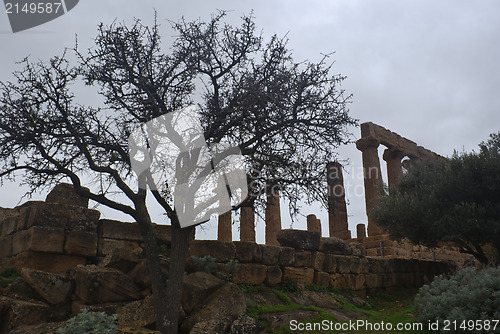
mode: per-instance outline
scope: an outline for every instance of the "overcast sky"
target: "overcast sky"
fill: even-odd
[[[12,34],[6,13],[0,13],[0,81],[10,80],[17,61],[28,55],[34,60],[61,54],[64,47],[73,47],[76,33],[81,47],[90,47],[100,22],[108,24],[114,20],[130,22],[136,17],[148,24],[152,22],[155,9],[166,41],[172,36],[168,20],[207,18],[218,9],[230,11],[227,21],[238,25],[240,16],[253,11],[257,28],[266,38],[275,33],[280,36],[287,34],[296,61],[306,60],[318,61],[322,54],[334,52],[335,63],[332,74],[347,75],[342,87],[354,96],[350,107],[351,115],[361,122],[371,121],[383,126],[441,155],[448,156],[455,150],[471,151],[491,133],[500,131],[500,9],[500,1],[428,0],[403,1],[399,0],[285,1],[167,1],[83,0],[72,10],[63,16],[33,29]],[[345,180],[349,197],[348,213],[350,229],[355,237],[355,224],[366,221],[362,180],[360,174],[361,154],[353,144],[339,150],[341,159],[349,159]],[[17,205],[23,192],[16,184],[4,184],[0,191],[0,207],[12,207]],[[315,207],[304,207],[303,214],[315,213],[322,221],[324,237],[328,232],[326,212]],[[213,225],[197,235],[201,238],[216,238],[216,229]],[[258,222],[257,241],[264,242],[264,222]],[[290,224],[286,208],[282,208],[284,229]],[[303,216],[292,227],[303,229],[307,226]],[[152,217],[157,222],[165,221],[158,210]],[[353,128],[354,139],[359,138],[359,128]],[[105,209],[104,214],[109,217],[118,217]],[[38,194],[34,198],[45,198],[45,194]],[[239,238],[235,229],[234,238]]]

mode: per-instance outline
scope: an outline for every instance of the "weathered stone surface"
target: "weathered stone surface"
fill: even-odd
[[[14,215],[12,216],[7,216],[0,220],[0,224],[1,230],[0,235],[1,237],[5,237],[14,233],[19,230],[18,225],[19,219],[19,215]]]
[[[361,223],[356,225],[357,238],[359,239],[363,239],[366,238],[366,229],[365,224],[364,224]]]
[[[99,266],[104,267],[113,268],[121,271],[127,273],[133,269],[139,262],[139,258],[138,253],[128,249],[116,248],[111,250],[111,252],[106,255],[106,257],[99,262]]]
[[[203,272],[197,272],[185,276],[183,280],[183,288],[181,304],[185,312],[189,314],[198,306],[203,302],[203,300],[223,285],[225,282],[210,274]]]
[[[66,325],[66,321],[61,321],[63,322],[54,322],[38,324],[39,325],[22,326],[13,330],[9,331],[9,334],[52,334],[56,333],[58,329],[63,327]]]
[[[339,321],[345,321],[368,318],[369,316],[362,312],[358,311],[335,310],[326,310],[326,312],[334,316]]]
[[[8,257],[12,256],[12,244],[13,236],[11,235],[7,235],[9,236],[0,237],[0,258]]]
[[[254,319],[249,316],[245,314],[237,318],[231,325],[229,332],[231,334],[265,334],[265,327]]]
[[[140,298],[140,291],[134,284],[131,278],[119,271],[111,268],[104,268],[93,265],[87,266],[79,266],[75,269],[74,278],[76,286],[75,293],[84,303],[89,304],[135,300]]]
[[[72,283],[70,279],[64,276],[27,268],[21,270],[21,277],[46,301],[50,304],[55,305],[61,304],[67,301],[72,291]]]
[[[348,228],[347,210],[345,198],[345,193],[342,166],[339,162],[329,162],[326,167],[328,196],[328,207],[329,229],[329,237],[337,237],[346,240],[351,238],[351,234]]]
[[[299,283],[307,284],[311,284],[313,283],[314,275],[314,269],[310,268],[303,268],[285,267],[284,270],[283,281],[286,282],[293,281]]]
[[[355,291],[364,289],[366,280],[367,281],[369,277],[362,274],[332,274],[331,277],[332,287],[343,290],[351,290]],[[378,280],[376,283],[378,284]]]
[[[321,272],[315,271],[314,274],[313,284],[320,286],[329,287],[330,285],[330,276],[329,274],[325,272]]]
[[[57,253],[63,254],[64,236],[64,231],[65,230],[47,227],[35,226],[27,230],[18,232],[13,236],[12,247],[12,254],[15,255],[25,251],[26,251]]]
[[[233,320],[233,317],[224,317],[197,322],[189,332],[189,334],[214,334],[227,333]]]
[[[139,243],[135,241],[119,240],[114,239],[100,238],[98,241],[98,247],[97,252],[98,256],[106,256],[111,253],[115,249],[122,249],[128,252],[139,254],[143,253],[143,248],[139,244]]]
[[[72,255],[78,255],[90,257],[95,257],[97,253],[98,240],[97,233],[93,233],[84,231],[80,231],[70,231],[66,232],[66,237],[64,247],[64,253]]]
[[[309,214],[311,215],[307,215],[307,231],[316,232],[320,232],[321,234],[321,221],[313,214]]]
[[[339,302],[337,302],[335,298],[328,294],[320,292],[312,291],[303,291],[299,292],[287,293],[287,296],[295,303],[302,306],[310,306],[312,305],[321,308],[337,308],[341,306]]]
[[[309,251],[296,251],[295,254],[295,266],[300,267],[312,267],[312,253]]]
[[[272,266],[268,267],[265,280],[265,284],[268,286],[275,286],[281,283],[282,281],[282,277],[283,275],[281,269],[277,266]]]
[[[323,264],[323,271],[330,273],[335,273],[337,270],[337,260],[336,262],[337,257],[336,255],[330,254],[325,254]]]
[[[232,283],[228,283],[216,291],[210,296],[208,298],[204,304],[204,307],[195,311],[186,319],[182,325],[182,329],[184,332],[188,332],[193,328],[195,324],[200,322],[227,317],[236,318],[246,313],[246,306],[243,293],[238,286]]]
[[[236,253],[236,257],[239,262],[256,262],[260,263],[262,260],[262,251],[260,245],[253,242],[236,241],[234,244]]]
[[[236,253],[234,244],[229,242],[222,242],[214,240],[194,240],[190,245],[190,255],[193,256],[201,257],[209,255],[222,262],[226,262],[235,258]]]
[[[153,296],[149,294],[145,299],[132,302],[125,305],[117,309],[118,321],[119,325],[123,326],[138,327],[146,327],[151,325],[155,323],[157,315],[156,308],[154,304]]]
[[[331,237],[327,238],[321,238],[319,250],[325,253],[326,253],[342,255],[352,255],[353,252],[351,247],[343,240],[339,238],[334,237]]]
[[[76,192],[72,184],[60,183],[47,195],[46,200],[47,203],[57,203],[76,206],[88,208],[89,199],[79,196]],[[88,187],[84,189],[89,190]]]
[[[282,247],[280,248],[279,259],[279,264],[283,266],[293,266],[295,262],[295,249],[290,247]]]
[[[233,212],[229,211],[218,215],[218,228],[217,239],[218,241],[227,242],[232,242],[232,213]]]
[[[100,238],[117,239],[122,240],[135,241],[137,242],[142,241],[142,237],[138,223],[130,223],[113,220],[105,219],[101,219],[99,222],[98,233]]]
[[[85,309],[92,312],[103,312],[109,315],[117,314],[117,310],[128,302],[108,303],[104,303],[92,305],[85,304],[81,301],[76,300],[72,302],[71,307],[71,313],[74,315],[78,314]]]
[[[58,274],[62,274],[66,272],[66,270],[76,267],[78,265],[83,265],[87,262],[86,257],[46,253],[34,252],[23,252],[11,259],[11,265],[16,267],[17,271],[20,272],[24,268],[31,268],[47,272]]]
[[[265,321],[268,325],[270,329],[275,329],[282,326],[289,326],[292,320],[296,320],[299,322],[304,320],[311,319],[318,317],[320,313],[315,311],[301,310],[290,310],[292,311],[279,312],[262,314],[258,319]]]
[[[142,289],[146,289],[151,288],[151,280],[148,265],[147,267],[147,262],[145,259],[141,259],[133,269],[129,273],[128,271],[128,276],[132,278],[135,284],[136,284]],[[163,258],[165,257],[160,257],[160,266],[162,273],[163,277],[168,277],[169,263],[169,259]],[[122,265],[119,263],[115,265]]]
[[[276,246],[266,245],[260,245],[262,253],[262,263],[266,265],[275,265],[279,263],[280,259],[280,247]]]
[[[280,208],[279,191],[278,187],[272,185],[268,185],[268,189],[266,206],[265,211],[265,241],[266,245],[270,245],[279,246],[279,243],[277,239],[277,235],[281,229],[281,217]]]
[[[240,225],[240,240],[242,241],[255,243],[255,217],[253,205],[247,206],[241,206]]]
[[[0,296],[0,333],[6,333],[12,329],[23,326],[39,324],[47,321],[50,314],[50,309],[47,304],[40,302],[31,302]]]
[[[266,278],[267,272],[267,266],[261,264],[251,263],[243,263],[238,266],[237,270],[233,273],[233,282],[237,284],[241,284],[243,283],[257,285],[262,284]]]
[[[317,251],[320,245],[321,233],[317,232],[304,231],[300,230],[285,229],[278,232],[277,238],[279,242],[282,247],[291,247],[300,250],[308,250]]]
[[[323,269],[324,262],[325,258],[325,254],[321,252],[313,252],[312,255],[312,268],[316,270],[317,271],[322,271]]]

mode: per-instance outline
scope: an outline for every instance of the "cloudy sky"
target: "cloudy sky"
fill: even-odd
[[[108,24],[115,20],[128,23],[139,17],[144,23],[151,23],[156,9],[164,40],[168,42],[172,35],[168,20],[207,18],[218,9],[229,11],[228,22],[238,24],[241,15],[253,12],[257,27],[266,38],[275,33],[280,36],[287,34],[296,61],[306,60],[318,61],[322,54],[334,52],[335,63],[332,74],[347,75],[342,87],[354,96],[350,108],[352,116],[362,122],[371,121],[400,134],[441,155],[451,155],[454,150],[471,151],[491,133],[500,131],[500,19],[500,1],[492,0],[467,1],[463,0],[402,0],[272,1],[166,1],[84,0],[65,15],[45,24],[26,31],[12,34],[6,13],[0,13],[0,81],[10,80],[17,61],[28,55],[33,59],[47,59],[51,56],[60,54],[64,48],[73,46],[76,34],[81,47],[90,47],[100,22]],[[339,150],[340,158],[349,160],[345,175],[349,204],[348,209],[350,230],[355,232],[355,224],[366,221],[362,180],[360,175],[361,155],[353,144]],[[24,191],[16,184],[5,183],[0,190],[0,207],[10,207],[17,205]],[[303,208],[303,214],[315,213],[322,221],[325,237],[327,232],[327,214],[317,206]],[[197,235],[201,238],[215,238],[216,230],[213,224]],[[263,222],[258,222],[257,241],[264,242]],[[305,217],[299,217],[293,228],[305,228]],[[290,224],[286,209],[282,208],[284,228]],[[153,213],[153,219],[161,223],[164,219],[159,212]],[[353,139],[359,138],[359,128],[352,128]],[[119,217],[105,209],[104,216]],[[34,199],[44,198],[46,194],[37,194]]]

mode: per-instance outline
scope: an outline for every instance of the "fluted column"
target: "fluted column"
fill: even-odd
[[[346,240],[351,238],[351,234],[348,228],[347,207],[346,207],[344,183],[343,178],[342,165],[337,162],[331,162],[326,165],[328,198],[328,207],[329,233],[330,237],[337,237]]]
[[[389,148],[384,151],[383,158],[387,164],[387,168],[388,184],[390,188],[397,186],[402,175],[402,166],[401,159],[406,155],[401,151],[393,148]]]
[[[378,188],[382,186],[382,179],[380,167],[380,163],[378,153],[378,146],[380,145],[380,141],[373,137],[370,136],[359,139],[356,143],[356,148],[362,152],[363,168],[365,199],[365,203],[368,220],[368,236],[378,235],[382,233],[380,229],[372,220],[370,216],[370,210],[376,206]]]
[[[265,221],[266,227],[265,232],[265,241],[267,245],[274,245],[279,246],[279,242],[277,240],[277,235],[281,228],[280,204],[279,201],[279,191],[277,186],[269,186],[268,189],[266,206],[265,213]]]
[[[217,240],[227,242],[232,242],[232,210],[222,214],[219,214],[218,219],[218,229]],[[222,189],[226,187],[226,184],[222,176],[219,180],[218,186],[222,193]],[[222,197],[221,201],[225,201],[222,205],[230,207],[230,202],[229,198]]]
[[[252,242],[256,243],[255,228],[255,217],[253,205],[247,205],[241,207],[240,216],[240,241]]]

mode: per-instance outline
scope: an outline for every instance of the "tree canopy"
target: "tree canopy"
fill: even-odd
[[[378,206],[373,212],[373,217],[377,224],[389,232],[391,236],[398,239],[406,237],[412,242],[434,247],[441,242],[452,242],[463,252],[473,255],[483,264],[489,261],[484,247],[492,247],[500,252],[500,133],[491,134],[489,140],[480,144],[479,153],[455,153],[452,157],[443,161],[422,161],[410,166],[398,185],[390,194],[379,198]]]
[[[124,24],[100,25],[94,47],[83,51],[77,46],[47,61],[31,61],[28,57],[20,62],[22,68],[14,73],[14,82],[0,82],[0,179],[11,178],[17,173],[22,173],[23,181],[33,191],[52,186],[64,179],[69,179],[79,194],[130,216],[139,223],[145,242],[146,254],[152,279],[152,287],[158,312],[158,328],[163,332],[176,332],[189,229],[181,229],[172,202],[159,191],[137,186],[143,181],[133,173],[127,145],[129,135],[141,124],[196,103],[201,111],[203,132],[207,143],[226,143],[239,147],[247,163],[252,201],[264,198],[267,182],[280,185],[282,195],[290,200],[292,211],[297,211],[297,201],[307,195],[311,199],[326,202],[324,165],[335,156],[335,148],[349,141],[347,126],[357,124],[348,114],[349,97],[340,86],[345,76],[331,74],[332,65],[325,56],[319,63],[294,61],[286,39],[273,36],[265,43],[263,36],[256,34],[252,16],[243,16],[241,26],[235,27],[224,23],[225,12],[219,12],[208,21],[180,21],[171,25],[176,38],[168,50],[161,42],[159,24],[148,27],[137,21],[131,27]],[[146,200],[151,194],[164,209],[172,224],[172,256],[178,259],[170,262],[169,279],[166,294],[158,260],[158,252]],[[78,97],[83,84],[101,95],[101,99],[82,102]]]

